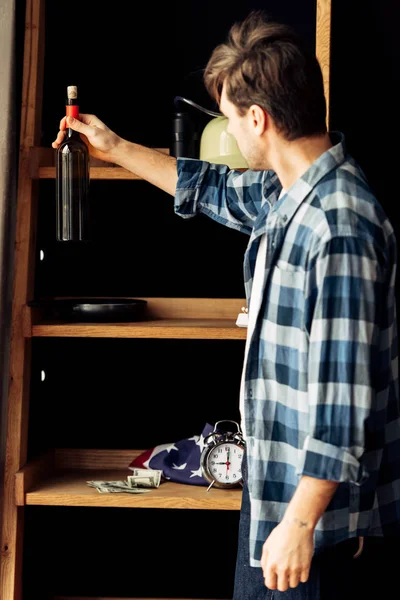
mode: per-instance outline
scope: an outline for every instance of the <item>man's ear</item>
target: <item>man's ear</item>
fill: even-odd
[[[255,134],[261,136],[267,128],[268,124],[268,115],[264,109],[256,104],[250,105],[248,116],[249,114],[250,124]]]

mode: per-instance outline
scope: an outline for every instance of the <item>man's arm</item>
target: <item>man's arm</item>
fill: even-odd
[[[80,114],[79,119],[63,117],[60,122],[60,128],[55,141],[51,144],[56,150],[64,139],[66,127],[70,127],[81,134],[88,146],[90,155],[103,161],[117,164],[172,195],[175,195],[176,185],[178,180],[176,158],[162,153],[154,149],[126,141],[111,130],[99,119],[94,115]]]
[[[174,196],[178,179],[176,162],[176,158],[160,152],[151,148],[145,147],[122,139],[113,154],[113,162],[143,178],[150,183],[170,194]]]
[[[281,522],[272,532],[264,544],[261,562],[266,586],[270,589],[278,589],[285,592],[289,587],[295,587],[301,582],[307,581],[314,548],[314,530],[319,520],[332,498],[338,486],[338,482],[318,479],[303,475],[298,485]]]
[[[372,242],[361,237],[337,236],[323,244],[309,262],[305,295],[304,324],[308,333],[308,434],[305,438],[297,470],[299,484],[280,523],[272,532],[265,543],[261,560],[267,587],[283,591],[307,579],[313,553],[315,528],[334,495],[340,482],[361,485],[368,476],[367,463],[363,460],[366,447],[366,431],[369,420],[373,419],[375,408],[375,386],[380,377],[382,361],[378,350],[379,332],[385,329],[385,316],[382,302],[385,297],[387,283],[383,258]]]
[[[322,480],[307,476],[303,476],[300,481],[292,498],[287,508],[283,519],[289,526],[291,525],[299,529],[306,528],[313,531],[332,498],[339,484],[335,481]]]
[[[79,132],[88,146],[90,155],[103,161],[119,165],[166,192],[174,197],[174,210],[179,216],[188,219],[200,212],[222,224],[250,235],[261,206],[263,197],[263,189],[268,184],[270,190],[276,189],[278,184],[276,176],[271,173],[250,171],[243,172],[231,170],[227,165],[217,165],[194,159],[178,159],[151,148],[125,140],[116,134],[94,115],[80,114],[79,119],[63,117],[60,122],[60,129],[51,147],[57,149],[63,141],[67,126]]]

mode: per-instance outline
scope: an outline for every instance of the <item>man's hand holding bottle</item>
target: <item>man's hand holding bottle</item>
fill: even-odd
[[[64,139],[65,132],[68,127],[80,133],[87,144],[91,156],[100,160],[118,165],[133,173],[170,194],[175,195],[176,186],[178,178],[175,158],[157,150],[127,141],[116,134],[94,115],[86,114],[79,114],[79,119],[68,117],[63,117],[60,122],[60,128],[52,147],[57,149]]]
[[[88,146],[90,155],[106,162],[115,162],[114,154],[118,146],[123,140],[103,123],[100,119],[93,115],[87,114],[80,114],[78,119],[71,117],[63,117],[60,122],[60,129],[55,140],[52,144],[53,148],[57,149],[64,139],[67,127],[79,132]]]

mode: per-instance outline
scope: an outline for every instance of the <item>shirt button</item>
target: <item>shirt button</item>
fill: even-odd
[[[283,222],[286,222],[288,219],[287,215],[285,213],[282,217]]]

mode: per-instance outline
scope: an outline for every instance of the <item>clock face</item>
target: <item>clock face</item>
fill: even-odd
[[[224,484],[231,485],[239,482],[242,478],[241,470],[243,454],[243,448],[234,443],[227,442],[227,443],[220,444],[211,450],[207,460],[208,471],[215,481]]]

